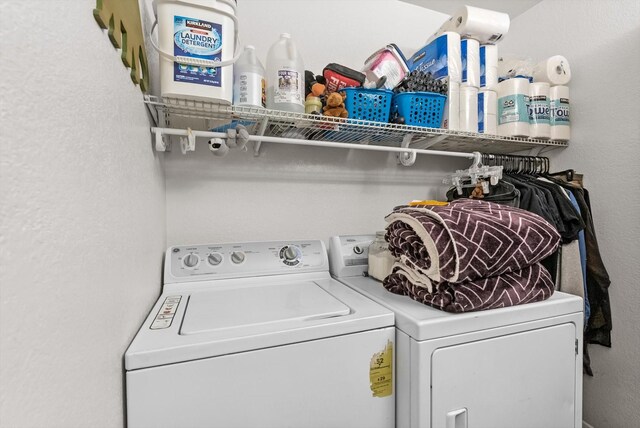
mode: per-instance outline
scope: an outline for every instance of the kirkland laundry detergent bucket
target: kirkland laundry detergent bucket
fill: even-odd
[[[207,101],[222,104],[231,104],[233,88],[233,64],[240,55],[241,51],[234,55],[238,42],[238,22],[236,16],[236,0],[155,0],[156,14],[157,19],[152,28],[151,34],[157,24],[158,30],[158,47],[151,36],[151,42],[160,55],[161,94],[163,98],[175,98]]]

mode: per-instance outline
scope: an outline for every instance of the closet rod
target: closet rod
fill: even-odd
[[[415,154],[456,157],[471,159],[477,158],[480,154],[479,152],[468,153],[464,152],[444,151],[420,149],[415,149],[400,147],[391,147],[360,144],[310,140],[291,138],[264,136],[258,136],[250,135],[248,141],[257,141],[281,144],[286,144],[325,147],[390,152],[402,153],[414,155]],[[160,135],[183,136],[189,136],[189,130],[183,129],[166,128],[152,127],[151,129],[158,139]],[[195,137],[200,137],[209,139],[214,138],[219,138],[224,139],[228,138],[227,133],[219,132],[203,131],[191,130],[191,135]],[[156,141],[156,148],[158,146]]]

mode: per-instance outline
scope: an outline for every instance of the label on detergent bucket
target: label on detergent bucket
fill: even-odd
[[[530,96],[529,113],[529,120],[531,124],[550,124],[550,106],[549,101],[547,97],[543,95]]]
[[[551,126],[562,125],[570,126],[570,106],[568,98],[560,98],[555,100],[551,100],[550,109],[551,116],[550,117]]]
[[[222,53],[222,25],[198,19],[178,16],[174,16],[174,56],[179,56],[209,60],[220,60]],[[221,67],[206,67],[181,64],[174,62],[174,81],[220,87],[221,83]]]
[[[393,387],[393,343],[389,340],[384,349],[380,352],[373,355],[370,361],[370,387],[373,397],[384,397],[392,395]]]
[[[304,101],[301,97],[303,80],[302,77],[298,71],[292,68],[283,67],[278,70],[277,74],[278,82],[274,89],[274,103],[293,103],[304,104]]]
[[[499,98],[498,103],[498,125],[515,122],[522,122],[529,123],[529,96],[522,94],[515,94]]]

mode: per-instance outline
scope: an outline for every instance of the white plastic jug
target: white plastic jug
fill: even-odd
[[[232,100],[233,84],[233,64],[237,59],[234,53],[237,42],[236,0],[155,0],[154,5],[157,11],[158,41],[159,46],[154,45],[160,55],[161,97],[194,99],[224,104],[230,104]]]
[[[260,107],[264,108],[266,105],[266,97],[265,70],[255,53],[255,47],[251,45],[247,45],[242,54],[234,66],[234,81],[233,104],[239,106]]]
[[[282,33],[279,40],[269,49],[267,60],[267,108],[286,111],[304,113],[305,74],[303,61],[291,37],[288,33]]]

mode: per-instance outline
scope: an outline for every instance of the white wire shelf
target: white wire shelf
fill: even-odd
[[[394,146],[398,147],[402,144],[414,149],[426,149],[442,151],[477,152],[504,154],[530,150],[536,155],[555,148],[563,148],[568,146],[567,142],[562,142],[490,135],[446,130],[446,129],[419,127],[349,119],[344,119],[256,108],[216,104],[210,102],[156,97],[145,94],[145,103],[156,112],[158,117],[164,120],[164,126],[169,127],[176,121],[195,130],[225,130],[225,126],[235,121],[246,126],[251,134],[311,141],[323,141],[339,143],[366,144],[380,146]],[[256,154],[261,146],[256,144]]]

